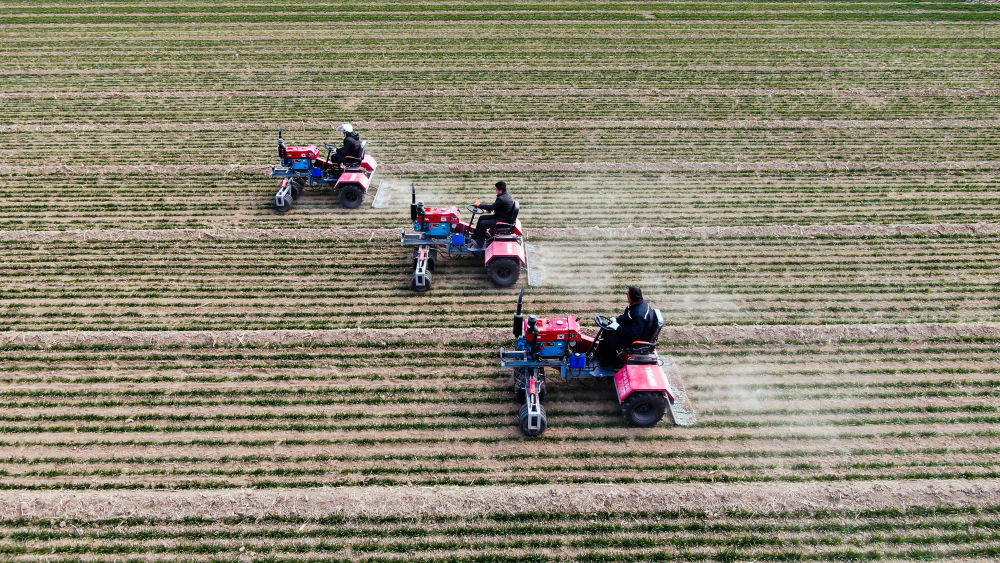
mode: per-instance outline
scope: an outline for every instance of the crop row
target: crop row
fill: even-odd
[[[373,210],[367,202],[361,210],[345,211],[325,192],[306,194],[288,215],[276,215],[271,205],[276,182],[266,177],[267,169],[256,173],[153,173],[153,168],[132,174],[117,172],[78,172],[69,177],[48,171],[18,172],[0,178],[0,227],[8,229],[201,228],[217,226],[341,228],[403,228],[407,223],[408,183],[415,181],[421,198],[430,205],[465,204],[484,198],[497,177],[506,178],[522,208],[522,218],[529,239],[537,228],[562,228],[569,224],[600,227],[622,224],[668,226],[848,223],[999,222],[995,173],[988,169],[892,171],[708,171],[636,172],[627,180],[611,173],[552,172],[531,174],[507,170],[467,173],[412,173],[394,179],[391,173],[376,176],[375,186],[383,180],[394,188],[389,208]],[[269,155],[259,155],[262,167],[273,160]]]
[[[765,342],[748,349],[747,345],[664,342],[660,350],[677,361],[702,424],[683,430],[667,424],[641,431],[622,428],[614,395],[605,383],[551,383],[546,402],[552,426],[544,442],[524,441],[513,426],[515,407],[508,377],[496,371],[496,349],[480,341],[445,345],[405,340],[391,347],[287,343],[268,347],[192,345],[73,346],[12,342],[1,348],[11,370],[3,375],[0,464],[6,487],[38,489],[292,487],[339,485],[522,484],[556,482],[786,482],[871,479],[989,479],[1000,475],[1000,451],[992,444],[1000,414],[993,398],[999,385],[996,337],[891,343],[880,339],[823,343]],[[641,473],[619,474],[622,467],[641,468]]]
[[[448,259],[439,265],[436,288],[422,296],[408,290],[409,254],[390,240],[375,240],[364,238],[305,240],[277,238],[232,241],[194,240],[35,243],[6,241],[3,249],[10,258],[0,266],[5,305],[0,311],[3,327],[22,330],[93,329],[156,329],[434,327],[441,321],[426,311],[446,312],[451,326],[503,327],[508,324],[508,315],[481,311],[502,311],[513,304],[514,292],[491,289],[476,259]],[[529,305],[532,312],[543,315],[574,313],[583,317],[620,308],[622,286],[640,282],[671,324],[916,322],[997,320],[995,293],[997,239],[991,235],[874,238],[852,237],[821,239],[672,239],[652,237],[638,242],[604,240],[599,246],[584,247],[576,240],[534,240],[530,261],[544,284],[530,291]],[[374,303],[383,311],[370,315]]]
[[[937,21],[984,23],[996,22],[1000,18],[995,11],[963,9],[967,6],[979,8],[977,4],[956,5],[954,10],[898,11],[840,10],[817,13],[802,11],[775,12],[735,10],[727,13],[716,10],[686,10],[674,12],[657,11],[648,15],[660,21],[699,21],[703,22],[732,21],[772,24],[776,22],[820,22],[834,24],[842,22],[933,23]],[[0,17],[0,24],[13,25],[42,25],[49,24],[68,25],[155,24],[161,25],[180,24],[223,24],[254,23],[263,20],[276,23],[308,24],[319,21],[332,24],[352,21],[340,10],[317,11],[312,9],[298,13],[275,11],[272,7],[255,13],[216,13],[213,7],[207,12],[195,12],[172,14],[161,14],[153,12],[139,12],[104,14],[99,13],[54,15],[7,13]],[[387,25],[422,22],[469,21],[487,22],[498,21],[531,23],[549,23],[569,19],[582,24],[590,22],[605,23],[609,20],[636,24],[644,21],[644,15],[635,11],[617,12],[591,9],[530,11],[522,10],[475,11],[434,13],[421,8],[413,11],[392,11],[366,12],[365,22]]]
[[[912,40],[907,44],[878,47],[794,45],[787,43],[764,45],[746,40],[740,44],[715,44],[707,40],[662,44],[639,32],[635,41],[614,40],[607,49],[595,50],[583,40],[560,41],[555,38],[518,41],[519,54],[502,49],[503,45],[515,45],[512,39],[501,40],[501,49],[473,39],[444,42],[436,49],[427,49],[424,40],[410,38],[391,43],[369,41],[344,45],[343,55],[364,57],[376,66],[417,67],[431,65],[466,65],[477,61],[491,67],[503,67],[514,61],[521,61],[526,69],[541,68],[557,64],[582,67],[581,56],[594,66],[623,63],[633,67],[643,65],[685,68],[725,64],[734,65],[809,68],[827,66],[842,68],[851,65],[864,68],[880,65],[897,68],[918,64],[941,68],[991,62],[997,52],[985,37],[967,37],[964,46],[928,48],[922,40]],[[240,67],[248,65],[266,71],[281,65],[303,65],[311,54],[330,47],[321,40],[283,45],[279,42],[267,41],[241,44],[231,40],[218,42],[215,46],[191,45],[184,41],[162,42],[155,46],[124,50],[121,45],[75,53],[65,60],[40,59],[33,68],[39,71],[61,68],[75,70],[93,65],[105,69],[130,68],[140,65],[158,69],[166,61],[186,70],[215,66],[221,61]],[[24,56],[45,53],[46,46],[29,41]],[[23,60],[9,62],[10,69],[25,70],[29,68]],[[277,60],[268,46],[281,44],[283,58]],[[217,47],[230,48],[221,54]]]
[[[537,4],[525,7],[512,4],[487,6],[475,4],[434,6],[421,3],[406,5],[387,4],[375,9],[370,4],[361,4],[355,10],[362,13],[366,22],[388,24],[416,22],[463,21],[549,22],[567,20],[601,23],[609,21],[640,22],[650,19],[662,21],[705,22],[741,21],[746,22],[901,22],[988,22],[997,20],[996,11],[977,4],[943,4],[918,10],[900,10],[898,5],[853,4],[831,3],[825,8],[809,3],[790,3],[769,9],[758,4],[702,3],[648,6],[646,10],[637,10],[631,5],[608,6],[604,4],[584,7]],[[285,23],[319,21],[336,22],[347,21],[345,11],[304,6],[276,8],[270,5],[184,6],[179,10],[159,6],[152,10],[137,6],[133,9],[104,12],[73,4],[73,8],[61,7],[22,9],[6,13],[0,20],[4,24],[73,24],[174,23],[193,24],[253,22],[262,20]]]
[[[727,88],[886,89],[886,73],[892,73],[891,87],[899,89],[930,88],[993,88],[969,68],[961,72],[944,69],[836,69],[824,68],[811,70],[723,69],[622,69],[609,78],[609,69],[600,70],[580,69],[467,69],[444,70],[421,69],[358,71],[351,76],[358,88],[379,89],[391,84],[393,88],[421,90],[429,84],[457,88],[470,81],[494,89],[496,84],[529,89],[532,84],[562,85],[579,88],[655,88],[668,84],[714,89]],[[71,92],[84,87],[114,91],[206,90],[218,89],[220,81],[237,91],[284,89],[291,83],[306,89],[325,89],[330,87],[328,75],[305,68],[295,72],[278,70],[269,72],[246,69],[216,72],[196,71],[184,72],[167,68],[154,72],[142,68],[107,73],[86,69],[70,72],[6,74],[3,79],[18,91],[32,91],[46,87]]]
[[[0,522],[0,552],[6,556],[61,557],[141,556],[156,557],[235,557],[409,558],[427,556],[462,560],[480,558],[498,561],[594,560],[612,558],[616,560],[685,559],[854,559],[885,558],[914,559],[944,557],[973,558],[996,558],[1000,524],[996,506],[983,508],[947,509],[917,507],[901,510],[771,512],[766,510],[709,512],[685,510],[625,513],[565,514],[543,512],[493,513],[480,516],[473,522],[459,517],[356,517],[302,518],[298,517],[153,519],[43,521],[15,520]]]
[[[487,23],[466,20],[457,22],[410,22],[397,26],[374,23],[357,17],[354,22],[357,29],[368,31],[377,28],[381,33],[361,33],[345,48],[394,49],[398,39],[415,47],[429,45],[420,41],[432,41],[434,46],[477,45],[485,50],[489,44],[514,45],[518,41],[551,41],[557,37],[585,43],[599,40],[615,46],[628,46],[632,40],[646,43],[669,38],[667,45],[710,44],[738,48],[786,46],[790,40],[801,41],[804,49],[814,47],[816,41],[823,42],[817,48],[861,48],[865,45],[882,49],[931,47],[941,49],[981,48],[997,31],[990,26],[940,20],[931,24],[907,23],[888,25],[882,22],[840,22],[836,24],[805,22],[756,22],[752,25],[726,21],[710,23],[645,21],[634,25],[610,25],[563,22],[510,23],[499,20]],[[5,36],[34,45],[56,45],[66,40],[69,47],[79,47],[82,42],[100,48],[135,44],[139,47],[173,41],[180,47],[221,45],[249,47],[285,43],[294,49],[299,45],[319,44],[327,48],[330,41],[343,37],[337,28],[317,26],[307,34],[298,25],[271,21],[262,21],[239,24],[214,23],[167,25],[155,27],[110,23],[92,26],[52,25],[11,27],[4,30]],[[512,28],[522,31],[516,38],[510,34]],[[972,36],[967,32],[974,27],[981,32]],[[109,33],[120,34],[123,38],[109,37]]]
[[[607,138],[634,137],[634,141],[608,143],[607,149],[650,147],[651,152],[671,146],[685,156],[723,143],[722,154],[742,155],[748,142],[759,143],[770,159],[790,142],[817,142],[855,156],[862,136],[871,138],[872,157],[890,154],[921,156],[928,150],[929,136],[940,135],[943,155],[976,149],[980,145],[960,146],[963,137],[982,136],[987,143],[994,133],[993,119],[1000,101],[971,89],[966,96],[917,96],[875,92],[837,97],[778,92],[751,95],[709,90],[679,94],[623,90],[609,95],[598,91],[559,96],[486,91],[474,98],[432,92],[419,96],[390,93],[363,94],[365,102],[355,109],[349,99],[333,94],[315,103],[286,101],[287,92],[219,96],[210,92],[175,100],[159,92],[136,92],[129,96],[101,95],[92,97],[58,94],[59,99],[7,98],[0,116],[16,124],[7,129],[20,132],[10,140],[42,150],[58,150],[73,161],[89,154],[103,158],[149,157],[149,153],[134,154],[143,149],[157,149],[169,157],[211,149],[227,151],[233,162],[260,147],[273,148],[273,130],[263,144],[264,136],[254,132],[244,138],[222,135],[239,115],[257,115],[258,122],[300,126],[287,116],[296,112],[319,115],[349,114],[352,121],[362,124],[364,134],[380,140],[379,148],[390,156],[413,158],[413,153],[400,153],[400,149],[420,147],[425,141],[432,152],[418,155],[423,158],[485,150],[482,145],[509,139],[515,130],[527,145],[523,156],[532,160],[549,154],[536,152],[538,144],[563,153],[593,142],[594,133]],[[80,122],[117,120],[124,127],[153,129],[158,124],[203,123],[202,130],[212,129],[211,134],[191,135],[185,126],[173,125],[170,137],[147,135],[137,144],[133,133],[125,143],[114,143],[122,135],[109,132],[76,135],[59,140],[36,133],[37,128],[81,127]],[[744,127],[734,120],[837,120],[845,118],[873,121],[868,127],[817,129]],[[570,120],[606,120],[610,114],[629,121],[626,130],[592,132],[590,137],[573,138],[588,132]],[[481,120],[522,121],[505,133],[449,123],[472,115]],[[703,121],[696,132],[684,127],[661,127],[657,122],[695,114]],[[322,131],[295,132],[294,141],[310,144],[332,133],[330,126]],[[891,119],[939,120],[901,129]],[[444,122],[433,127],[413,127],[427,119]],[[566,124],[548,122],[553,114],[564,114]],[[449,143],[458,135],[469,135],[468,143]],[[965,127],[946,120],[977,120]],[[157,106],[149,106],[148,97],[164,98]],[[894,143],[882,144],[888,135]]]
[[[942,158],[952,161],[982,161],[987,167],[996,154],[988,149],[1000,141],[994,122],[960,128],[830,128],[826,129],[720,128],[712,131],[638,126],[613,132],[589,131],[574,127],[549,128],[538,126],[505,133],[508,140],[474,128],[445,128],[433,131],[378,126],[370,133],[383,139],[376,154],[388,163],[421,162],[424,166],[461,163],[467,166],[492,159],[512,160],[521,155],[530,155],[530,163],[563,166],[570,170],[589,155],[598,151],[611,162],[629,162],[641,149],[645,162],[634,163],[638,171],[657,162],[687,163],[720,162],[732,159],[761,162],[781,162],[792,157],[811,162],[895,163],[902,161],[924,162]],[[220,140],[220,132],[199,133],[196,139],[183,131],[129,145],[119,134],[104,140],[105,132],[76,135],[72,141],[36,139],[36,133],[18,134],[7,144],[10,148],[0,152],[7,166],[23,169],[49,171],[50,165],[35,152],[24,152],[22,145],[30,140],[34,150],[55,153],[65,162],[138,163],[154,154],[160,165],[213,164],[222,167],[257,162],[261,169],[278,162],[273,151],[275,131],[259,131],[243,137]],[[331,130],[296,136],[301,143],[316,143],[320,138],[333,142]],[[108,119],[107,115],[65,116],[70,121],[83,118]],[[468,111],[464,108],[439,116],[427,116],[447,119]],[[164,119],[170,109],[148,119]],[[460,135],[466,138],[460,145],[453,141]],[[220,155],[206,162],[205,154]],[[519,136],[516,144],[508,139],[513,135]]]
[[[291,335],[278,342],[240,342],[236,339],[179,338],[179,342],[100,342],[61,343],[22,341],[15,334],[2,345],[5,358],[3,381],[8,384],[56,382],[91,386],[100,383],[276,382],[288,380],[286,369],[367,367],[377,350],[379,368],[394,372],[397,384],[408,377],[397,371],[406,366],[420,368],[451,365],[482,367],[493,365],[496,350],[480,349],[479,331],[469,331],[463,338],[450,341],[447,348],[408,334],[405,340],[394,340],[391,349],[384,337],[373,336],[333,347],[307,338],[297,339]],[[787,340],[776,343],[754,340],[751,347],[744,340],[714,341],[711,347],[682,340],[661,342],[664,353],[686,356],[685,364],[702,378],[712,373],[712,367],[735,360],[765,366],[777,389],[802,377],[826,375],[825,386],[857,390],[869,386],[902,386],[902,382],[877,381],[879,374],[908,373],[912,375],[936,373],[950,380],[970,370],[959,371],[962,361],[988,362],[997,358],[996,337],[943,336],[928,342],[903,338],[896,342],[877,335],[858,341],[823,336],[826,344]],[[877,367],[864,369],[877,384],[858,379],[860,368],[832,367],[844,363],[844,356],[863,362],[877,362]],[[336,374],[296,372],[294,380],[327,381]],[[221,371],[214,376],[189,371],[215,367]],[[121,367],[120,371],[107,372],[107,364]],[[956,362],[955,366],[943,366],[936,362]]]

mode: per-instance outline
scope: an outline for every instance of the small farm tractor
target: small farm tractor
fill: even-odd
[[[657,327],[648,341],[635,341],[623,350],[619,359],[620,367],[610,368],[601,366],[595,356],[595,350],[606,332],[618,329],[615,319],[600,315],[594,317],[599,329],[596,337],[589,337],[582,332],[578,319],[571,315],[559,318],[539,318],[522,315],[523,289],[513,319],[513,333],[517,340],[514,350],[500,349],[501,368],[514,370],[514,391],[520,405],[519,424],[524,435],[540,436],[547,428],[546,412],[541,403],[546,394],[545,368],[555,371],[561,380],[595,378],[612,380],[626,424],[639,427],[651,427],[657,424],[669,408],[674,424],[689,427],[697,422],[672,360],[658,356],[654,348],[664,321],[660,311],[656,309]]]
[[[304,146],[286,146],[283,140],[282,130],[279,128],[278,147],[278,155],[283,168],[273,167],[271,177],[283,179],[274,199],[276,209],[282,213],[287,212],[298,199],[306,187],[332,187],[334,193],[345,208],[354,209],[361,205],[377,165],[376,160],[370,155],[365,154],[364,148],[367,142],[362,140],[362,151],[360,157],[345,157],[345,163],[335,163],[332,157],[337,148],[326,143],[322,144],[327,152],[325,159],[320,156],[320,149],[314,145]]]
[[[415,247],[412,262],[414,270],[410,283],[411,290],[425,292],[430,289],[438,259],[442,256],[461,256],[468,255],[481,256],[490,280],[499,287],[510,287],[518,281],[522,268],[527,268],[521,223],[517,216],[519,212],[519,204],[514,202],[513,223],[499,223],[487,230],[484,245],[480,246],[471,238],[475,230],[474,221],[476,216],[484,212],[471,204],[467,209],[473,215],[469,223],[462,222],[458,207],[425,207],[423,202],[417,202],[415,185],[410,185],[412,195],[410,213],[415,233],[402,232],[401,244],[405,247]]]

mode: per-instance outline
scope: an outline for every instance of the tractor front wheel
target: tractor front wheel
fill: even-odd
[[[667,400],[663,392],[633,392],[622,405],[622,410],[625,421],[631,426],[642,427],[653,427],[664,417],[667,406]]]
[[[340,191],[339,200],[342,206],[348,209],[354,209],[360,206],[364,197],[364,192],[357,186],[349,185],[341,188]]]
[[[487,273],[491,281],[496,285],[500,287],[509,287],[513,285],[518,281],[520,273],[520,265],[519,261],[513,258],[498,258],[487,264]]]
[[[286,196],[279,199],[276,198],[275,205],[276,208],[279,213],[285,213],[291,209],[293,202],[291,196]]]
[[[432,277],[432,273],[428,270],[419,284],[416,277],[411,277],[410,286],[411,290],[416,292],[421,293],[428,291],[431,287]]]
[[[544,407],[539,403],[539,425],[537,429],[529,429],[528,424],[529,420],[527,404],[523,404],[519,412],[519,425],[521,430],[526,436],[533,437],[540,436],[547,429],[547,420]]]

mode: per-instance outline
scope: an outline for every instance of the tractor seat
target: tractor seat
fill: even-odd
[[[358,167],[363,160],[365,156],[365,148],[368,141],[361,141],[361,150],[359,156],[350,156],[346,155],[342,157],[344,166],[350,168]]]
[[[655,352],[655,343],[644,341],[634,341],[623,350],[627,354],[635,354],[640,355],[647,354],[651,354]]]
[[[499,236],[512,235],[514,226],[510,223],[498,222],[489,229],[488,230],[488,234],[493,237]]]
[[[625,358],[628,365],[659,365],[659,358],[654,354],[627,354]]]
[[[490,236],[498,236],[511,235],[513,234],[514,224],[517,219],[519,212],[519,202],[514,201],[510,219],[508,222],[498,222],[493,225],[489,231]]]
[[[664,323],[661,311],[658,309],[652,309],[655,316],[655,325],[651,331],[647,340],[634,340],[631,344],[624,347],[623,352],[625,355],[632,354],[642,355],[645,354],[654,354],[657,342]]]

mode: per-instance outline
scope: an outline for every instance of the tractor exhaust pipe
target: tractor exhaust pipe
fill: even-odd
[[[279,159],[284,159],[286,155],[286,149],[285,145],[283,141],[283,129],[279,127],[278,144],[278,153]]]
[[[424,214],[423,202],[418,202],[416,199],[416,195],[415,182],[411,184],[411,221],[415,222],[419,220]]]
[[[522,288],[519,295],[516,312],[513,318],[513,333],[516,338],[522,337],[524,324],[522,313],[522,307],[525,290]]]

